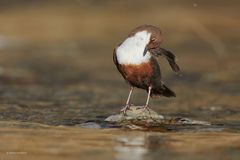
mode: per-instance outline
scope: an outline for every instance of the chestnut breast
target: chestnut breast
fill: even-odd
[[[124,78],[132,84],[139,86],[145,85],[143,86],[145,86],[150,84],[150,80],[153,74],[153,69],[150,62],[146,62],[138,65],[127,64],[125,65],[120,65],[121,70],[124,77]]]

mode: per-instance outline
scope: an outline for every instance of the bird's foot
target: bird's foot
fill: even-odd
[[[150,115],[150,107],[147,105],[146,105],[142,108],[142,112],[145,112],[147,110],[149,113]]]
[[[120,111],[125,115],[126,115],[127,110],[131,110],[130,106],[132,106],[130,104],[126,104]]]

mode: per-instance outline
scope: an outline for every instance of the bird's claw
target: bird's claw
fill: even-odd
[[[131,110],[130,106],[132,105],[127,104],[120,110],[125,116],[127,111],[127,110]]]
[[[145,112],[146,109],[149,113],[150,115],[150,109],[148,105],[145,105],[142,109],[141,113],[142,112]]]

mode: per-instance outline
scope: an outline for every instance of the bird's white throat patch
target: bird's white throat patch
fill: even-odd
[[[140,64],[144,62],[148,62],[151,57],[150,53],[148,51],[144,57],[143,54],[143,53],[146,46],[149,43],[150,39],[151,33],[150,33],[146,31],[141,31],[139,32],[138,32],[134,35],[130,37],[129,37],[116,49],[116,53],[117,59],[119,64],[136,64],[134,65]]]

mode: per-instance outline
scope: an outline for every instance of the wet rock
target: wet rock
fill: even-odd
[[[211,123],[206,121],[193,120],[188,118],[177,117],[175,118],[170,118],[169,120],[170,124],[177,124],[184,125],[182,124],[189,125],[211,125]]]
[[[106,118],[105,121],[106,122],[120,125],[127,128],[139,130],[144,129],[154,129],[152,130],[158,129],[162,130],[161,129],[165,130],[169,128],[169,126],[175,126],[180,125],[178,126],[189,125],[198,125],[207,126],[211,125],[211,123],[204,121],[193,120],[188,118],[176,117],[170,117],[161,115],[157,113],[151,109],[147,110],[143,110],[142,108],[144,107],[140,106],[131,106],[131,110],[128,110],[125,115],[122,113],[116,115],[112,115]]]
[[[112,115],[106,118],[105,121],[110,122],[122,122],[126,121],[139,120],[148,122],[157,121],[161,121],[165,118],[163,116],[158,114],[154,111],[152,109],[146,110],[141,109],[144,107],[140,106],[131,106],[131,110],[127,110],[126,114],[125,115],[122,113],[116,115]]]
[[[81,123],[83,124],[74,125],[82,128],[89,128],[98,129],[102,127],[98,124],[94,122],[87,122],[85,123]]]
[[[142,108],[144,107],[140,106],[131,106],[131,110],[128,110],[125,115],[122,113],[115,115],[110,116],[105,119],[106,122],[115,123],[119,124],[125,127],[133,129],[141,129],[138,127],[144,127],[151,128],[149,127],[159,126],[159,125],[164,123],[164,117],[161,115],[160,115],[151,109],[147,110],[143,110]]]

